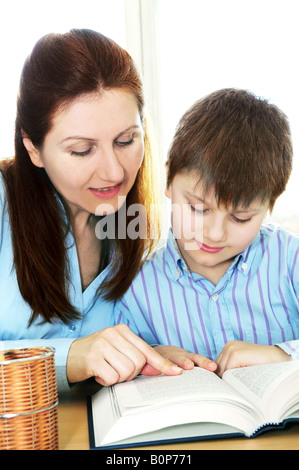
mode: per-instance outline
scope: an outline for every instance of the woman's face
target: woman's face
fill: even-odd
[[[54,118],[52,128],[46,136],[41,151],[37,150],[28,138],[24,138],[24,143],[34,164],[45,169],[54,186],[68,204],[74,217],[78,212],[100,215],[116,212],[120,208],[133,185],[144,156],[144,132],[135,97],[130,92],[119,89],[112,89],[101,94],[95,93],[79,98],[63,111],[57,114]]]

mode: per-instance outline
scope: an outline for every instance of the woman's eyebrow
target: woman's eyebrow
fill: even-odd
[[[67,137],[60,142],[60,144],[61,144],[67,141],[72,140],[77,140],[90,141],[94,142],[95,140],[94,138],[84,137],[86,136],[74,135],[76,136],[71,136]]]
[[[79,140],[95,142],[96,139],[79,135],[75,135],[73,136],[69,136],[62,140],[60,143],[61,144],[67,141],[72,140]],[[125,133],[131,130],[136,129],[140,129],[140,126],[138,125],[132,125],[127,128],[119,133],[115,138],[116,139],[118,138]]]
[[[127,128],[119,133],[115,138],[116,139],[120,137],[122,135],[131,130],[136,129],[140,129],[140,126],[136,124],[137,125],[132,125]]]

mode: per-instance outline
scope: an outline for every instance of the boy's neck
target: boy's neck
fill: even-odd
[[[189,260],[188,254],[185,250],[183,253],[180,247],[180,244],[177,240],[177,245],[184,260],[189,270],[194,273],[198,274],[211,282],[216,286],[220,280],[227,271],[230,266],[236,257],[224,261],[215,266],[205,266],[194,262],[191,257]]]
[[[220,280],[227,271],[233,261],[233,259],[231,259],[215,267],[197,266],[193,269],[189,267],[189,269],[193,272],[202,276],[206,279],[213,283],[216,286]]]

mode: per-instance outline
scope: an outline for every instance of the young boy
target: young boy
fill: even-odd
[[[181,367],[188,368],[199,362],[199,354],[217,362],[217,373],[221,376],[225,369],[268,362],[283,361],[299,358],[299,238],[274,225],[262,225],[267,212],[272,211],[275,201],[285,189],[292,168],[292,145],[287,118],[278,108],[244,90],[225,89],[216,92],[195,103],[180,120],[168,157],[166,194],[172,201],[172,224],[167,243],[146,262],[124,297],[115,307],[116,322],[127,323],[133,331],[150,344],[171,345],[177,348],[160,348],[159,352],[176,361]]]

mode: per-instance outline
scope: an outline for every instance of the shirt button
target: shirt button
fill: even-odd
[[[211,298],[213,299],[211,300],[214,300],[216,302],[218,300],[219,296],[216,292],[215,294],[213,294]]]
[[[242,269],[245,271],[247,268],[247,264],[246,263],[242,263]]]
[[[179,276],[180,274],[180,269],[177,269],[176,272],[176,276]]]
[[[74,325],[70,325],[69,330],[70,328],[70,331],[74,332],[76,330],[76,326]]]

